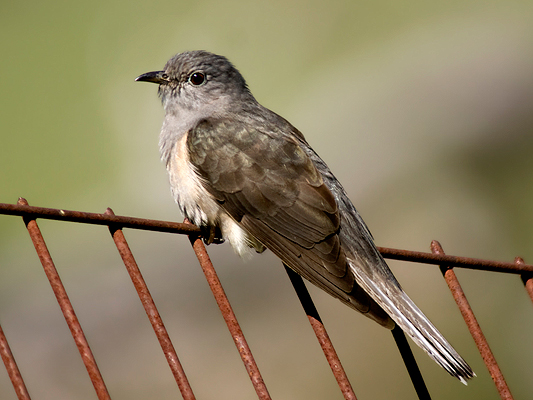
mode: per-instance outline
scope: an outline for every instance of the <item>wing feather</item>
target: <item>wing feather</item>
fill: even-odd
[[[372,318],[381,324],[390,327],[391,321],[387,315],[357,284],[341,245],[339,233],[341,219],[335,198],[324,182],[322,176],[311,159],[301,147],[297,134],[293,137],[280,132],[274,135],[270,132],[277,127],[268,125],[268,129],[251,129],[250,125],[236,121],[230,123],[211,119],[202,121],[189,132],[187,143],[190,159],[207,191],[214,196],[225,211],[250,234],[262,243],[299,274],[341,301]]]

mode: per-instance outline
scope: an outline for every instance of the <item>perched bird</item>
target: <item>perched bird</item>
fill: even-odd
[[[469,366],[404,292],[375,246],[370,232],[341,185],[325,163],[309,145],[302,134],[286,120],[257,102],[239,71],[224,57],[204,51],[191,51],[176,55],[167,62],[163,70],[142,74],[135,80],[157,83],[165,114],[159,142],[161,158],[168,171],[172,193],[185,217],[204,230],[204,240],[209,243],[227,240],[241,256],[253,249],[260,253],[267,247],[294,271],[339,300],[389,329],[397,325],[437,363],[464,383],[475,375]]]

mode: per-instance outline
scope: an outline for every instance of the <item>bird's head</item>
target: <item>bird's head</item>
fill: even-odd
[[[164,70],[145,73],[137,77],[136,81],[152,82],[159,84],[159,94],[166,112],[180,114],[189,111],[205,117],[221,114],[235,107],[235,105],[253,99],[244,79],[237,69],[225,57],[204,51],[191,51],[178,54],[173,57],[166,63]]]

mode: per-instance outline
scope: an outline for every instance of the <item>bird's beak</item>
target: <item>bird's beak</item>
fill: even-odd
[[[168,83],[168,76],[165,71],[154,71],[152,72],[144,73],[136,78],[135,81],[143,81],[155,83],[159,84],[163,84]]]

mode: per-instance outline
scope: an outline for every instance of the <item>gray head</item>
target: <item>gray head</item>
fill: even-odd
[[[239,72],[225,57],[204,51],[191,51],[178,54],[171,58],[166,64],[163,71],[148,72],[137,77],[135,81],[145,81],[159,84],[159,94],[167,114],[180,114],[192,112],[199,117],[208,117],[242,106],[243,102],[255,101],[247,87],[245,80]]]

